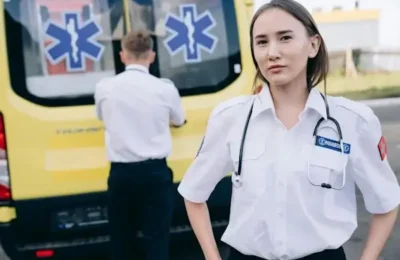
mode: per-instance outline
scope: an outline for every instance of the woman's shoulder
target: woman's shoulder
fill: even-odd
[[[376,116],[374,112],[371,107],[364,103],[360,101],[351,100],[351,99],[340,96],[337,96],[333,97],[331,96],[329,97],[337,107],[342,108],[344,113],[345,112],[351,113],[356,115],[365,121],[369,121],[374,119]]]
[[[241,95],[224,101],[215,106],[210,116],[211,118],[216,117],[224,116],[225,115],[234,113],[239,110],[244,106],[248,104],[254,99],[254,95]]]
[[[244,95],[242,96],[238,96],[224,101],[216,105],[211,113],[209,117],[208,123],[207,130],[208,139],[210,140],[211,136],[215,136],[218,138],[223,138],[227,141],[233,132],[237,131],[237,124],[245,119],[251,105],[254,99],[252,95]]]

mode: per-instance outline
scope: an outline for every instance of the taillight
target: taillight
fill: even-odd
[[[0,201],[6,201],[11,199],[10,185],[9,180],[8,164],[7,153],[6,137],[5,128],[5,124],[3,116],[1,112],[0,113]]]
[[[5,128],[4,123],[3,116],[0,112],[0,151],[4,151],[5,153],[6,149],[5,134]],[[2,155],[0,152],[0,159],[2,159],[2,158],[1,154]]]
[[[54,256],[54,251],[52,250],[40,250],[36,251],[36,257],[39,258],[50,258]]]

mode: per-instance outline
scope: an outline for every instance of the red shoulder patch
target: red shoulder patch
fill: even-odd
[[[382,136],[378,144],[378,150],[380,154],[381,160],[383,161],[386,157],[388,150],[386,141],[384,136]]]

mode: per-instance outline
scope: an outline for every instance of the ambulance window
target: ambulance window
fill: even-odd
[[[125,31],[123,4],[123,0],[12,0],[4,3],[5,9],[7,45],[12,87],[17,94],[35,103],[47,106],[81,105],[93,103],[93,96],[95,84],[104,77],[110,77],[121,71],[123,67],[119,60],[120,41]]]
[[[167,78],[173,81],[183,96],[216,92],[226,87],[238,77],[241,71],[241,65],[235,5],[233,0],[129,0],[130,23],[133,30],[138,29],[145,29],[151,32],[155,37],[156,62],[151,66],[151,71],[159,77]]]

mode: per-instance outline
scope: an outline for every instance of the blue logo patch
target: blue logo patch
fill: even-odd
[[[65,59],[67,60],[67,71],[71,72],[80,71],[86,71],[86,57],[95,61],[99,61],[104,51],[104,47],[93,39],[102,34],[102,29],[97,23],[91,20],[86,21],[82,26],[79,12],[66,12],[63,17],[64,26],[61,26],[51,21],[44,30],[45,33],[55,41],[46,48],[46,55],[50,62],[54,65]]]
[[[316,139],[315,145],[321,147],[326,148],[340,152],[341,152],[341,149],[339,141],[334,140],[326,138],[326,137],[317,136]],[[344,143],[343,142],[344,152],[346,154],[350,154],[351,146],[350,144]]]
[[[217,24],[209,11],[202,12],[198,17],[196,5],[192,4],[180,5],[180,17],[176,17],[173,13],[167,16],[165,25],[168,31],[173,34],[165,40],[164,43],[167,49],[172,56],[182,50],[184,53],[185,62],[190,63],[201,62],[201,48],[209,53],[213,52],[219,39],[207,32]]]

